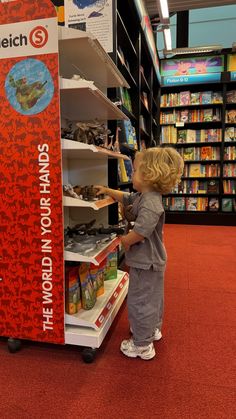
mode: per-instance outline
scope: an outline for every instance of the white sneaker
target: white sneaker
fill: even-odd
[[[161,331],[157,328],[155,331],[154,336],[154,340],[157,341],[161,340],[162,336],[162,335]],[[130,329],[131,334],[133,334],[133,332],[131,328]]]
[[[159,341],[162,337],[162,335],[161,331],[157,328],[155,331],[154,335],[154,339],[155,341]]]
[[[129,357],[134,358],[139,357],[144,360],[149,360],[155,357],[155,349],[153,343],[151,343],[145,346],[136,346],[134,343],[132,337],[131,339],[122,341],[120,348],[121,352],[125,355]]]

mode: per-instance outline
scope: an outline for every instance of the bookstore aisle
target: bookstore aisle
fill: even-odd
[[[139,359],[128,359],[119,352],[120,341],[129,335],[126,307],[124,303],[93,364],[84,364],[79,355],[79,348],[72,346],[63,346],[26,342],[24,349],[13,356],[6,351],[5,339],[0,339],[0,412],[3,419],[50,418],[56,419],[97,418],[108,419],[112,418],[137,419],[155,418],[168,419],[232,419],[236,417],[235,396],[236,392],[235,371],[236,313],[235,251],[236,245],[236,227],[173,225],[165,225],[165,242],[169,258],[166,276],[165,299],[165,314],[162,341],[155,343],[157,356],[147,363]]]

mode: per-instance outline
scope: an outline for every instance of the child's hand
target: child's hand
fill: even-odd
[[[97,191],[96,194],[97,196],[105,194],[107,194],[107,187],[100,185],[94,185],[94,187]]]
[[[121,236],[121,243],[123,246],[126,252],[127,251],[128,251],[130,247],[130,245],[126,237],[127,236]]]

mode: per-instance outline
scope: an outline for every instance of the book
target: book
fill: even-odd
[[[232,109],[230,110],[226,110],[226,122],[229,123],[236,123],[236,110]]]
[[[223,97],[221,92],[212,92],[212,103],[214,104],[223,103]]]
[[[196,164],[194,163],[195,164],[190,164],[189,167],[189,177],[198,177],[202,176],[201,169],[201,165],[197,163]]]
[[[200,92],[193,92],[192,94],[191,92],[190,103],[190,104],[195,105],[199,105],[201,102],[201,97]]]
[[[233,208],[233,203],[231,198],[223,198],[222,201],[222,211],[225,212],[232,212]]]
[[[210,146],[205,146],[207,147],[202,147],[201,150],[201,159],[204,160],[211,160],[212,158],[212,147]]]
[[[219,181],[214,179],[213,179],[207,182],[207,192],[208,194],[212,194],[219,193]]]
[[[119,121],[119,126],[121,129],[121,143],[124,142],[122,143],[126,142],[129,146],[131,148],[135,150],[137,150],[138,146],[137,145],[137,140],[135,127],[132,124],[130,120]]]
[[[203,112],[203,121],[206,122],[211,122],[213,119],[213,109],[209,109],[211,108],[207,109],[204,109]]]
[[[236,137],[236,135],[235,128],[233,127],[226,127],[225,132],[225,141],[235,141]]]
[[[214,212],[218,211],[219,209],[219,199],[217,198],[209,198],[208,207],[209,211]]]
[[[179,93],[179,105],[189,105],[190,103],[190,91],[183,91]]]
[[[183,197],[176,197],[171,199],[170,210],[173,211],[184,211],[185,209],[185,198]]]
[[[188,122],[189,114],[189,112],[186,108],[184,111],[183,109],[180,113],[180,121],[183,122]]]
[[[197,211],[197,203],[198,198],[196,197],[188,197],[190,198],[186,198],[186,207],[187,211]]]
[[[229,103],[236,103],[236,90],[230,90],[232,91],[228,91],[226,94],[226,102]]]
[[[212,91],[204,91],[206,92],[202,92],[201,99],[201,103],[204,104],[211,104],[212,102]]]
[[[184,149],[183,153],[183,157],[185,161],[194,160],[194,153],[195,149],[193,148],[187,148],[185,149]]]
[[[187,130],[178,130],[177,137],[177,143],[186,143],[186,140]]]
[[[196,130],[194,130],[188,129],[186,133],[186,142],[188,143],[192,143],[196,142]]]

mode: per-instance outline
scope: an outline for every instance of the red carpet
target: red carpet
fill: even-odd
[[[93,364],[84,364],[80,356],[80,348],[69,346],[58,346],[27,342],[18,354],[8,354],[5,338],[0,340],[0,419],[68,419],[89,418],[114,419],[119,418],[132,419],[136,418],[183,419],[236,419],[236,239],[236,227],[226,227],[165,225],[165,241],[168,253],[168,266],[166,278],[165,318],[163,330],[164,339],[155,344],[157,355],[155,359],[147,362],[136,359],[127,359],[119,351],[120,341],[129,335],[125,303],[119,314]]]

